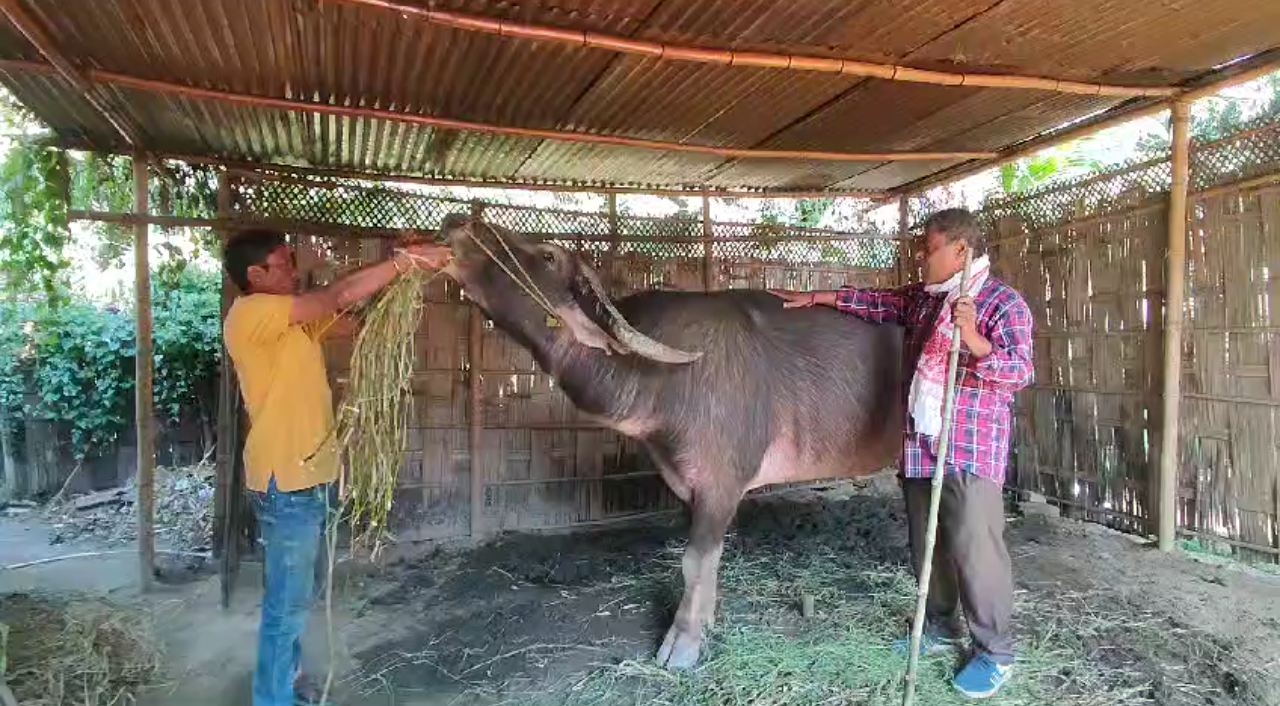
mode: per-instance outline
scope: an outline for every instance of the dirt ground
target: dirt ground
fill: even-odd
[[[822,670],[823,639],[851,615],[871,616],[884,625],[861,645],[871,655],[885,655],[884,644],[870,644],[906,626],[914,596],[904,569],[906,549],[901,503],[890,487],[858,489],[848,485],[824,491],[798,491],[744,502],[727,543],[719,623],[706,653],[716,664],[677,683],[645,671],[679,597],[678,556],[684,537],[683,520],[641,527],[552,535],[510,535],[477,549],[422,552],[379,569],[341,565],[334,578],[335,693],[339,704],[738,703],[803,703],[783,698],[746,698],[728,669],[726,659],[744,656],[744,635],[768,634],[781,641],[751,660],[782,662],[791,643],[814,646],[796,675],[767,678],[807,680],[804,669]],[[1141,703],[1236,706],[1280,704],[1280,575],[1228,561],[1186,553],[1170,557],[1100,526],[1011,512],[1008,528],[1018,593],[1018,641],[1040,664],[1023,675],[1051,694],[1056,689],[1099,690],[1072,703]],[[135,593],[136,564],[132,555],[113,555],[0,573],[0,596],[20,591],[86,591],[154,612],[165,644],[164,684],[143,696],[143,704],[247,704],[262,577],[255,566],[246,564],[230,610],[218,606],[218,580],[206,566],[172,572],[177,578],[144,598]],[[91,548],[87,545],[47,547],[47,531],[29,521],[0,518],[0,565]],[[307,661],[322,678],[329,658],[323,608],[313,617],[306,647]],[[889,703],[886,694],[872,689],[830,703]],[[798,616],[801,592],[817,596],[818,621]],[[1019,692],[997,702],[1036,703],[1037,692]],[[896,664],[882,691],[897,690]],[[598,690],[603,673],[618,690]]]

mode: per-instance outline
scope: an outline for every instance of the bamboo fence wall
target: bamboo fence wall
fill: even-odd
[[[478,315],[453,282],[441,277],[426,288],[427,306],[416,342],[417,360],[413,382],[417,422],[410,431],[394,513],[394,528],[401,539],[433,539],[468,535],[472,530],[471,424],[470,403],[472,374],[479,371],[480,412],[479,453],[482,526],[485,531],[586,526],[673,510],[679,507],[637,445],[616,433],[587,423],[518,345],[483,319],[473,340],[471,317]],[[834,288],[844,284],[891,287],[896,281],[897,242],[892,237],[746,224],[704,223],[702,219],[656,219],[487,204],[480,207],[486,220],[572,248],[597,266],[615,297],[643,288]],[[447,212],[471,212],[478,204],[383,190],[292,180],[238,182],[233,207],[239,214],[361,227],[436,229]],[[299,268],[315,282],[328,281],[341,270],[385,256],[391,243],[383,238],[339,238],[308,235],[299,228]],[[326,351],[335,394],[341,396],[351,351],[349,338],[330,341]]]
[[[1129,530],[1145,530],[1151,518],[1158,463],[1162,369],[1162,324],[1169,162],[1163,157],[1023,196],[990,202],[980,214],[988,230],[995,273],[1021,291],[1036,314],[1035,383],[1018,397],[1012,485],[1043,493],[1074,514]],[[1280,470],[1277,453],[1280,400],[1280,319],[1272,311],[1280,278],[1280,120],[1271,118],[1222,141],[1193,145],[1182,378],[1178,523],[1183,533],[1219,538],[1239,548],[1275,555],[1280,547]]]

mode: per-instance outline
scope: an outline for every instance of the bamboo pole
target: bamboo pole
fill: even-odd
[[[713,243],[714,233],[710,209],[710,199],[705,194],[702,198],[702,229],[703,251],[703,282],[705,291],[711,291],[714,286],[714,248]]]
[[[604,279],[607,290],[613,292],[618,284],[616,274],[616,264],[618,257],[621,231],[617,204],[617,193],[607,193],[606,197],[609,227],[608,248],[604,260]]]
[[[230,446],[231,413],[235,391],[232,386],[232,366],[225,345],[220,345],[220,365],[217,425],[216,476],[214,508],[215,512],[215,528],[212,540],[214,557],[221,559],[226,539],[224,528],[230,514],[227,509],[232,490],[230,486],[231,476],[231,457],[234,452]],[[229,215],[231,194],[226,170],[218,174],[217,208],[219,217],[224,218]],[[221,322],[225,319],[234,296],[234,286],[224,271],[221,284]],[[219,237],[224,249],[229,235],[227,228],[219,229]]]
[[[1158,540],[1160,550],[1167,552],[1173,549],[1176,538],[1177,523],[1176,508],[1180,440],[1179,429],[1183,312],[1186,263],[1187,211],[1189,181],[1190,119],[1189,102],[1179,100],[1172,104],[1173,137],[1172,142],[1172,182],[1169,200],[1165,307],[1164,318],[1163,406],[1159,473]]]
[[[401,112],[385,109],[327,104],[203,88],[142,78],[115,72],[89,70],[84,73],[91,82],[161,94],[247,106],[361,119],[372,119],[442,129],[565,142],[714,156],[722,158],[824,161],[839,162],[946,161],[993,158],[998,154],[993,152],[912,152],[858,153],[746,149],[657,141],[600,134],[516,127]],[[0,68],[47,74],[57,71],[47,64],[17,60],[3,60]]]
[[[918,581],[916,610],[914,618],[909,649],[909,663],[903,701],[904,706],[911,706],[914,700],[918,674],[919,653],[925,619],[928,593],[931,578],[939,511],[952,425],[954,398],[960,346],[960,327],[953,327],[947,378],[944,397],[943,422],[940,434],[937,461],[931,481],[931,493],[922,564]],[[972,248],[967,248],[965,261],[960,283],[959,296],[966,296],[971,272]]]
[[[746,52],[698,46],[661,43],[588,31],[567,29],[437,10],[396,0],[336,0],[344,3],[379,8],[395,12],[403,17],[416,16],[430,23],[462,30],[536,41],[557,43],[642,56],[650,59],[809,72],[834,73],[896,81],[915,82],[939,85],[1038,90],[1077,94],[1129,97],[1140,96],[1170,96],[1178,91],[1173,87],[1120,86],[1028,76],[945,72],[841,58],[758,52]]]
[[[485,535],[484,514],[485,475],[482,461],[483,429],[483,383],[481,371],[483,360],[483,314],[479,306],[472,303],[468,323],[468,345],[467,352],[469,367],[468,383],[469,397],[469,463],[471,503],[470,533],[473,538],[481,538]],[[472,218],[483,219],[483,204],[478,202],[472,205]]]
[[[155,422],[153,392],[153,350],[151,286],[149,266],[149,226],[145,224],[134,225],[135,245],[136,350],[135,413],[137,460],[138,543],[141,586],[144,591],[151,588],[154,576],[155,545],[154,540],[154,524]],[[135,184],[135,210],[140,216],[149,213],[149,183],[148,158],[138,154],[133,161],[133,173]]]
[[[910,221],[909,196],[904,194],[899,197],[899,236],[898,255],[899,259],[898,266],[898,286],[906,285],[911,274],[910,256],[911,252],[910,233]]]

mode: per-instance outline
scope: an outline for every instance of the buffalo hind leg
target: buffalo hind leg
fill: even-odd
[[[673,623],[666,635],[657,655],[658,662],[665,667],[678,670],[691,668],[698,662],[704,629],[714,622],[719,566],[723,550],[725,532],[735,512],[741,494],[712,491],[706,493],[694,492],[692,506],[693,517],[690,539],[682,559],[682,568],[685,584],[684,594]]]

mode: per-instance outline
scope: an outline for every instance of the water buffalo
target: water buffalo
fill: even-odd
[[[900,449],[903,413],[900,391],[902,332],[899,327],[868,324],[825,307],[785,311],[779,298],[756,289],[706,292],[645,291],[611,302],[596,273],[577,256],[553,244],[532,242],[500,227],[461,215],[449,218],[439,231],[453,248],[454,260],[446,270],[496,326],[530,351],[540,368],[551,376],[580,411],[644,445],[669,488],[692,510],[691,535],[682,562],[685,589],[677,614],[656,656],[669,669],[689,668],[697,663],[704,628],[713,621],[724,534],[745,491],[767,484],[870,475],[895,461]]]

